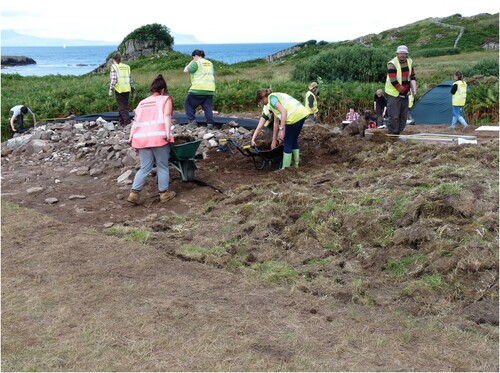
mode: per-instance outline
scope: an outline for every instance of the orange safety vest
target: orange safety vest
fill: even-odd
[[[170,96],[157,95],[155,96],[151,96],[141,101],[135,110],[135,114],[132,137],[132,147],[137,149],[155,147],[160,147],[168,144],[165,138],[171,135],[166,133],[164,117],[164,107],[167,101],[168,100],[172,100]],[[170,114],[173,114],[173,106],[172,111]]]

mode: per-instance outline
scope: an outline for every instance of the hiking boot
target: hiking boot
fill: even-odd
[[[466,131],[466,130],[468,127],[467,123],[466,125],[463,125],[463,127],[462,131]]]
[[[160,201],[161,203],[165,203],[169,201],[175,197],[176,195],[177,194],[173,191],[167,191],[163,192],[160,192]]]
[[[127,199],[128,202],[138,205],[139,203],[139,192],[133,191],[131,191]]]
[[[208,124],[207,127],[208,130],[213,130],[214,126],[213,128],[213,124]]]

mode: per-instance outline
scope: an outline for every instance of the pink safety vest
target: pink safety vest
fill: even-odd
[[[157,95],[155,96],[151,96],[141,101],[135,110],[134,127],[132,135],[132,147],[137,149],[155,147],[160,147],[166,145],[165,137],[169,137],[171,135],[166,133],[163,110],[168,99],[172,100],[170,96]],[[173,113],[173,106],[172,108],[172,115]]]

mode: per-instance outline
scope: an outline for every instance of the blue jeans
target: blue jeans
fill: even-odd
[[[169,184],[169,165],[170,145],[168,144],[160,147],[156,147],[139,149],[140,168],[135,175],[131,190],[138,191],[142,190],[153,167],[156,163],[157,172],[158,186],[159,192],[164,192],[168,190]]]
[[[467,127],[467,124],[461,113],[462,106],[453,106],[453,116],[451,126],[451,128],[455,128],[457,121],[461,123],[459,124],[462,124],[464,128]]]
[[[213,95],[197,95],[192,93],[188,93],[186,97],[184,105],[185,105],[185,112],[190,122],[195,121],[195,111],[198,106],[202,106],[205,116],[207,124],[213,125],[214,123],[212,107]]]

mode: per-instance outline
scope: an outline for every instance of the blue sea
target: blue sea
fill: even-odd
[[[1,46],[1,56],[27,56],[38,62],[34,65],[18,66],[1,69],[1,74],[17,74],[24,76],[69,75],[83,75],[92,71],[105,62],[108,55],[116,50],[116,46],[83,46],[51,47],[5,47]],[[262,58],[295,45],[298,43],[247,43],[243,44],[202,44],[190,45],[186,44],[174,45],[174,50],[189,55],[195,49],[201,49],[205,51],[206,58],[231,64],[244,61]]]

